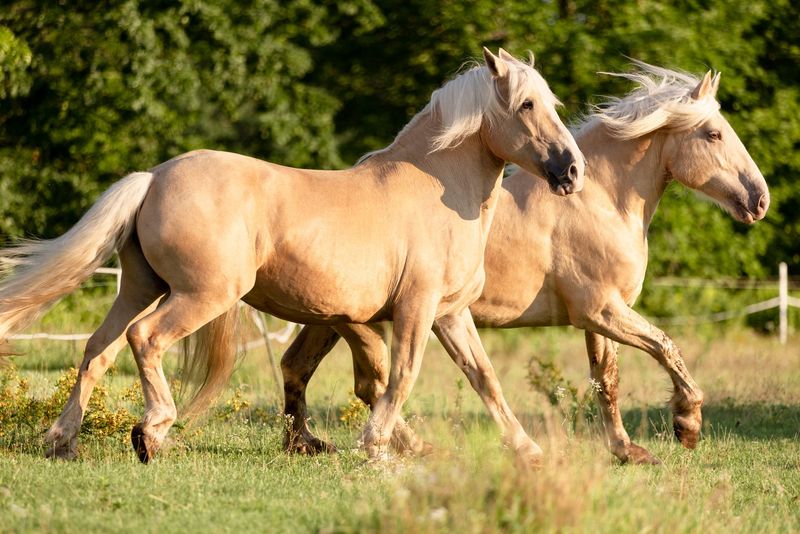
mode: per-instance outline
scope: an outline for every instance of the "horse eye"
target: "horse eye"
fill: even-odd
[[[721,132],[718,130],[712,130],[707,133],[707,135],[709,140],[713,141],[717,141],[721,140]]]
[[[525,100],[522,104],[522,109],[525,110],[531,110],[533,107],[533,102],[530,100]]]

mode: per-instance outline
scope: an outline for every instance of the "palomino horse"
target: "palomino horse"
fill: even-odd
[[[171,344],[199,330],[194,366],[201,371],[202,385],[189,411],[206,404],[228,377],[233,360],[231,328],[239,299],[259,309],[296,322],[331,324],[393,319],[392,371],[387,391],[375,406],[364,432],[364,445],[371,457],[383,455],[397,416],[416,379],[428,333],[434,323],[443,325],[470,372],[481,379],[476,388],[503,429],[508,443],[524,458],[534,461],[542,451],[526,434],[508,406],[469,317],[468,307],[480,294],[484,280],[483,253],[499,192],[505,160],[546,177],[552,192],[563,195],[582,189],[584,162],[574,140],[555,112],[556,99],[535,69],[500,50],[499,58],[484,48],[485,64],[464,72],[433,93],[431,102],[409,122],[389,147],[374,154],[362,165],[344,171],[312,171],[289,168],[234,154],[209,151],[189,152],[145,172],[132,174],[114,185],[66,235],[52,241],[24,244],[1,255],[18,269],[0,288],[0,341],[49,303],[73,289],[118,248],[123,273],[120,293],[105,321],[88,342],[76,385],[65,409],[48,433],[52,456],[74,457],[77,434],[92,388],[127,341],[132,348],[143,386],[145,413],[130,435],[139,460],[146,463],[159,448],[178,413],[162,369],[162,355]]]
[[[482,296],[470,308],[478,326],[507,328],[532,326],[571,325],[584,329],[592,377],[601,385],[598,393],[609,450],[623,462],[650,463],[658,462],[648,451],[632,442],[624,429],[617,404],[618,379],[617,356],[618,342],[649,352],[668,372],[675,388],[671,401],[675,434],[684,446],[694,448],[699,436],[703,395],[686,368],[679,349],[667,335],[630,308],[641,291],[647,263],[647,229],[669,180],[675,180],[714,199],[738,220],[748,224],[765,217],[770,199],[764,178],[727,121],[721,116],[715,97],[720,77],[708,74],[700,81],[687,75],[637,62],[641,73],[619,75],[639,83],[639,87],[623,99],[613,99],[597,108],[580,126],[576,138],[587,160],[587,181],[583,193],[566,199],[549,198],[544,187],[525,172],[517,172],[504,181],[486,252],[486,282]],[[306,425],[305,388],[317,365],[338,339],[338,333],[326,327],[305,327],[284,356],[282,366],[285,381],[286,411],[296,422],[286,441],[288,449],[312,453],[332,448],[312,435]],[[353,351],[356,392],[367,404],[373,405],[385,387],[384,348],[379,330],[354,326],[345,337]],[[397,426],[394,444],[414,443],[416,438],[401,420]],[[514,250],[514,259],[510,266],[507,252]]]

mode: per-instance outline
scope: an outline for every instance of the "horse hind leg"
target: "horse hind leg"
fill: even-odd
[[[165,286],[152,271],[142,257],[141,252],[135,244],[130,243],[120,251],[122,274],[120,292],[103,322],[87,342],[76,382],[60,415],[50,428],[44,440],[51,445],[46,452],[47,457],[66,459],[74,459],[77,455],[77,446],[79,430],[94,387],[97,382],[114,362],[118,353],[126,345],[125,331],[131,323],[155,309],[157,299],[164,293]]]
[[[286,425],[283,445],[286,452],[311,455],[326,452],[336,452],[336,447],[316,437],[308,427],[308,417],[306,407],[306,391],[308,383],[322,360],[336,344],[340,337],[338,333],[328,326],[304,326],[287,350],[281,360],[285,399],[284,414],[286,418]]]
[[[145,403],[145,412],[142,419],[133,428],[131,434],[132,445],[141,462],[148,463],[160,447],[177,416],[177,409],[163,371],[162,360],[164,352],[175,342],[191,334],[206,324],[228,311],[242,295],[232,295],[227,292],[206,290],[202,292],[173,292],[155,311],[136,322],[127,331],[127,338],[133,352],[139,371]],[[213,378],[209,376],[208,381],[213,383]]]
[[[597,390],[596,395],[599,405],[608,448],[622,463],[645,464],[660,464],[659,460],[644,448],[631,441],[623,425],[617,401],[618,397],[618,343],[591,332],[586,331],[585,336],[590,365],[591,377]]]

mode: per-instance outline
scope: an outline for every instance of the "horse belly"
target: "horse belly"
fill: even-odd
[[[509,266],[509,272],[502,276],[496,272],[488,278],[482,295],[470,308],[477,325],[484,327],[552,326],[569,324],[569,315],[565,304],[555,289],[553,280],[549,277],[533,272],[519,278],[511,273],[515,267]]]
[[[322,270],[307,266],[283,264],[272,265],[259,270],[254,287],[242,300],[261,310],[292,321],[316,324],[343,322],[360,323],[384,319],[386,315],[388,298],[384,283],[379,275],[367,276],[349,276],[340,269]]]

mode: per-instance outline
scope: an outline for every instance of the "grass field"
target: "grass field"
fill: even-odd
[[[706,396],[703,438],[695,451],[684,450],[672,438],[669,412],[663,407],[671,389],[666,375],[648,356],[627,348],[621,349],[621,405],[629,434],[664,462],[658,467],[622,466],[606,451],[596,425],[577,424],[528,384],[527,371],[530,357],[554,362],[581,392],[590,387],[582,334],[569,328],[482,333],[511,405],[548,457],[544,467],[534,472],[518,469],[478,399],[436,341],[429,344],[420,378],[404,411],[417,431],[438,450],[429,457],[373,464],[357,449],[358,427],[366,414],[353,399],[350,354],[341,343],[322,365],[308,392],[315,430],[341,448],[337,456],[293,457],[281,452],[283,420],[278,416],[280,404],[263,349],[250,353],[235,374],[229,391],[204,424],[173,430],[170,444],[151,465],[140,465],[129,447],[126,422],[120,431],[106,436],[97,421],[83,429],[79,461],[45,461],[42,433],[51,421],[48,414],[24,424],[6,413],[0,436],[0,532],[34,531],[383,532],[787,532],[800,530],[800,338],[794,336],[786,346],[743,329],[715,329],[672,330]],[[21,345],[28,354],[15,359],[18,376],[7,378],[7,394],[20,377],[27,380],[29,398],[48,399],[66,368],[79,362],[80,345],[33,342]],[[132,359],[126,351],[103,384],[108,395],[99,401],[106,409],[140,415]],[[35,328],[75,332],[97,322],[109,299],[100,289],[87,310],[77,298],[64,302]]]

